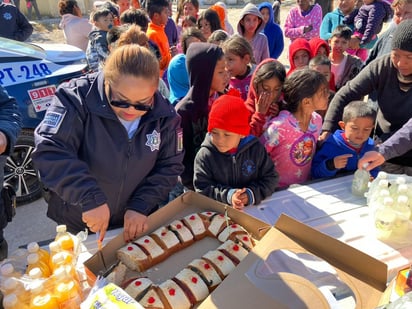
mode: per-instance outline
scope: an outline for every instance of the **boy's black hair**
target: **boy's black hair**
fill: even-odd
[[[97,22],[100,17],[106,17],[112,13],[109,9],[101,7],[102,8],[99,8],[92,13],[92,20],[95,22]]]
[[[331,67],[331,62],[329,58],[323,55],[317,55],[309,61],[309,68],[313,69],[315,66],[322,65],[327,65],[330,69]]]
[[[166,0],[148,0],[147,3],[147,7],[146,9],[150,18],[152,19],[154,14],[156,13],[160,14],[165,7],[169,8],[169,2]]]
[[[149,21],[150,21],[148,16],[145,10],[141,9],[138,9],[132,8],[123,12],[120,17],[120,23],[123,24],[135,24],[139,26],[143,32],[146,32],[148,28]]]
[[[113,15],[113,17],[119,17],[119,11],[117,5],[110,1],[106,1],[98,8],[105,8],[110,10],[110,11]]]
[[[342,38],[349,41],[350,40],[352,35],[352,31],[348,26],[342,25],[338,25],[332,32],[330,39],[331,38],[335,37]]]
[[[342,121],[346,123],[357,118],[371,118],[374,122],[375,120],[377,115],[377,111],[375,107],[373,107],[370,103],[358,100],[359,101],[353,101],[344,107],[342,119]]]

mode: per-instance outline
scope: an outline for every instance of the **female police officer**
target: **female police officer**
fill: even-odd
[[[168,193],[174,186],[183,169],[181,139],[180,118],[168,101],[157,92],[159,68],[156,58],[146,48],[135,45],[128,45],[117,48],[107,59],[102,72],[81,77],[62,85],[56,92],[54,102],[47,111],[45,117],[35,131],[36,148],[33,154],[33,159],[44,184],[50,191],[48,202],[48,216],[60,224],[67,224],[69,231],[75,232],[83,229],[87,226],[92,232],[100,232],[100,240],[103,240],[107,228],[124,226],[124,241],[130,241],[139,233],[147,229],[146,216],[156,210],[158,204],[167,199]]]

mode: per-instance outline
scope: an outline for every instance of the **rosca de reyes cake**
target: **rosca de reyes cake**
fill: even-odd
[[[117,258],[130,269],[140,272],[147,270],[182,249],[205,237],[212,237],[217,239],[222,243],[214,250],[210,250],[202,256],[195,259],[174,276],[157,285],[147,278],[133,278],[124,282],[122,286],[128,294],[134,298],[145,308],[188,309],[206,298],[245,257],[254,246],[254,240],[244,228],[224,215],[210,211],[187,215],[180,220],[173,220],[169,225],[161,227],[150,234],[142,237],[126,245],[117,251]]]

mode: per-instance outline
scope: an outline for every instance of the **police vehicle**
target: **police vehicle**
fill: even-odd
[[[54,93],[59,84],[85,73],[87,69],[87,64],[85,53],[76,47],[65,44],[26,43],[0,38],[0,83],[8,92],[12,96],[16,98],[22,115],[23,128],[17,141],[13,152],[7,160],[4,180],[15,188],[17,197],[17,203],[22,204],[32,201],[40,197],[42,188],[40,180],[31,160],[31,154],[34,149],[34,140],[33,131],[43,118],[45,111],[50,104]]]

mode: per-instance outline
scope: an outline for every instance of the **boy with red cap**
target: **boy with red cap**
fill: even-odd
[[[262,200],[271,195],[277,186],[279,177],[275,169],[273,162],[268,155],[264,147],[257,138],[249,134],[250,129],[249,122],[250,113],[240,97],[232,95],[221,95],[213,104],[209,113],[208,132],[202,145],[196,156],[194,166],[194,186],[197,192],[219,201],[230,205],[239,210],[246,206],[259,204]]]

